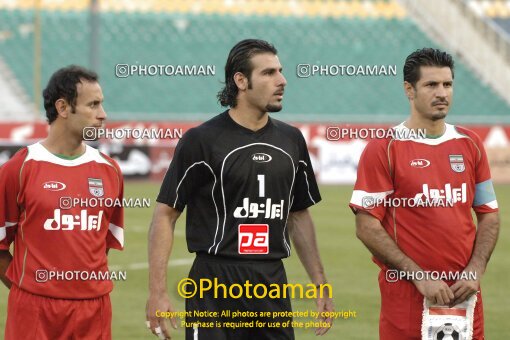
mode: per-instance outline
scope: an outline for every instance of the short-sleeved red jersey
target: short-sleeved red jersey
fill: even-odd
[[[7,277],[20,288],[34,294],[55,298],[78,299],[95,298],[110,292],[113,287],[112,282],[103,278],[108,271],[106,253],[108,248],[123,249],[123,204],[98,204],[94,207],[86,207],[87,203],[71,204],[77,199],[100,199],[119,202],[123,197],[123,179],[119,167],[113,160],[87,145],[85,153],[79,157],[71,160],[61,158],[51,153],[41,143],[36,143],[20,150],[0,168],[0,249],[9,249],[10,244],[14,241],[13,259],[7,271]],[[69,281],[70,276],[49,278],[50,271],[57,272],[76,272],[75,277]],[[79,279],[90,277],[101,278],[101,274],[103,279]],[[83,271],[90,274],[77,274]]]
[[[479,137],[473,132],[467,129],[448,124],[443,135],[437,138],[392,139],[374,140],[368,143],[359,161],[357,178],[350,204],[353,211],[364,210],[380,220],[384,228],[404,253],[412,259],[424,270],[445,271],[462,271],[469,262],[474,244],[476,229],[471,212],[472,207],[478,214],[498,211],[496,198],[493,187],[486,153]],[[389,204],[372,204],[378,200],[384,200]],[[406,130],[405,125],[401,124],[394,129]],[[406,206],[401,203],[407,199]],[[382,263],[375,261],[384,269]]]

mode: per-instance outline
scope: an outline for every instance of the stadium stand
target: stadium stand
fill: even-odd
[[[408,107],[402,88],[402,67],[405,56],[423,46],[439,47],[424,34],[396,1],[334,1],[330,0],[286,1],[249,0],[173,1],[125,1],[99,0],[98,68],[106,98],[105,106],[111,120],[198,120],[206,118],[221,110],[214,97],[222,85],[224,61],[230,48],[239,40],[250,37],[270,40],[278,49],[288,83],[282,117],[294,121],[397,122],[407,115]],[[42,87],[52,72],[59,67],[73,63],[89,66],[91,37],[89,1],[41,1],[41,10],[35,11],[32,1],[0,1],[0,54],[27,93],[34,94],[34,41],[39,31],[34,19],[39,12],[40,18]],[[452,111],[452,120],[458,122],[485,122],[489,116],[497,122],[507,117],[510,107],[457,58],[455,104]],[[215,75],[190,77],[174,76],[132,76],[125,78],[115,77],[116,64],[141,65],[212,65],[215,69]],[[396,66],[397,76],[321,76],[299,77],[296,70],[302,65],[376,65]]]
[[[468,2],[470,8],[478,14],[478,15],[486,17],[490,19],[504,30],[505,30],[510,38],[510,2],[501,0],[492,1],[482,0],[484,1],[476,0],[472,0]]]
[[[30,101],[22,88],[5,63],[0,56],[0,121],[25,121],[34,119],[33,108]]]

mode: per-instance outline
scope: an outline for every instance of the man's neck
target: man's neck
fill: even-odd
[[[264,127],[267,124],[269,116],[267,112],[261,112],[257,110],[251,109],[244,107],[245,108],[238,106],[231,108],[228,113],[233,120],[238,124],[248,129],[253,131],[257,131]]]
[[[426,135],[430,137],[437,137],[443,135],[446,129],[446,125],[444,119],[440,119],[435,121],[428,119],[423,119],[412,114],[403,124],[408,128],[414,130],[425,130]]]
[[[71,135],[64,130],[55,126],[50,128],[47,138],[40,143],[50,152],[54,154],[69,157],[74,157],[79,156],[85,153],[86,147],[82,140],[75,137]]]

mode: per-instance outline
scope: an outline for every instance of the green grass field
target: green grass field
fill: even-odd
[[[356,311],[356,318],[337,319],[326,337],[330,339],[378,339],[378,319],[380,302],[377,280],[378,267],[370,260],[370,254],[355,236],[353,215],[347,205],[351,194],[352,186],[323,186],[321,190],[323,201],[311,209],[317,229],[319,246],[329,282],[333,285],[336,311]],[[147,254],[147,232],[153,208],[146,209],[128,209],[125,216],[126,234],[126,249],[122,252],[110,251],[110,266],[116,269],[127,271],[127,281],[118,281],[111,296],[113,307],[113,339],[156,339],[145,327],[145,305],[148,287]],[[498,185],[496,190],[501,211],[501,230],[499,241],[486,273],[482,280],[486,331],[486,339],[495,340],[510,339],[510,330],[508,319],[510,312],[510,301],[508,290],[510,283],[510,232],[506,226],[510,218],[510,212],[506,207],[510,206],[510,185]],[[177,295],[176,285],[179,280],[187,276],[193,256],[187,252],[184,233],[184,216],[181,216],[176,231],[176,240],[168,271],[168,289],[177,310],[184,311],[184,300]],[[125,197],[144,197],[151,198],[153,206],[159,187],[159,183],[139,182],[126,183]],[[289,282],[307,284],[307,276],[296,255],[295,254],[285,261]],[[7,290],[0,287],[0,328],[3,332],[5,321]],[[313,300],[293,300],[293,309],[303,311],[316,308]],[[312,329],[296,329],[296,339],[311,339],[316,338]],[[180,329],[173,333],[175,339],[184,339],[184,331]]]

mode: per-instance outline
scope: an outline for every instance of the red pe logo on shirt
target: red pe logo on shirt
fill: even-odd
[[[269,225],[265,224],[240,224],[238,228],[238,248],[239,254],[269,254]]]

